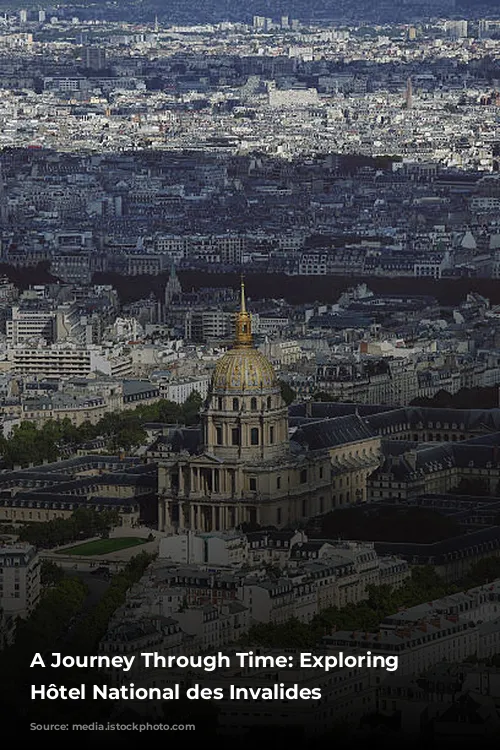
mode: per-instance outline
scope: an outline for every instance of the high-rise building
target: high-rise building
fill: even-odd
[[[408,78],[407,81],[405,100],[406,109],[411,110],[413,106],[413,89],[412,82],[411,78]]]
[[[468,22],[465,20],[451,20],[446,22],[446,31],[448,35],[451,39],[458,40],[458,39],[467,38],[468,34]]]
[[[19,19],[21,24],[26,24],[28,19],[28,11],[25,9],[23,9],[19,11]]]
[[[46,19],[46,11],[42,9],[38,11],[38,19],[39,23],[44,23]]]
[[[9,220],[8,203],[4,188],[4,183],[3,172],[1,162],[0,165],[0,228],[5,227]]]
[[[82,62],[84,67],[93,70],[98,71],[104,69],[106,66],[106,50],[97,46],[85,46],[82,50]]]

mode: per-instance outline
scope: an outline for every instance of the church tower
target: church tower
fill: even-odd
[[[287,452],[289,446],[288,437],[288,409],[282,398],[280,386],[273,367],[267,358],[254,347],[251,326],[251,317],[246,308],[245,288],[242,280],[240,310],[237,315],[235,341],[233,347],[218,361],[213,375],[209,397],[201,416],[204,452],[225,460],[259,461],[264,462],[275,459]]]
[[[177,275],[175,265],[172,265],[170,273],[169,279],[165,288],[165,308],[169,308],[168,307],[174,299],[179,298],[182,294],[182,287],[180,283],[179,279]]]

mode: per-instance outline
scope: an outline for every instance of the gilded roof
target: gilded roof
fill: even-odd
[[[212,381],[212,391],[246,392],[272,388],[278,385],[275,370],[267,358],[259,350],[252,348],[235,348],[230,350],[217,362]]]

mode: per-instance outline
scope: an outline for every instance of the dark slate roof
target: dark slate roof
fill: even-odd
[[[124,397],[143,394],[144,393],[148,393],[152,391],[157,391],[159,390],[158,386],[153,383],[149,381],[139,380],[123,380],[123,393]]]
[[[290,405],[289,412],[291,420],[306,419],[321,419],[332,418],[356,413],[363,417],[370,428],[377,430],[397,424],[407,423],[411,428],[416,427],[420,424],[426,429],[431,423],[434,427],[438,422],[443,430],[445,423],[451,430],[453,424],[460,426],[471,432],[480,431],[500,432],[500,408],[486,409],[454,409],[410,406],[406,407],[393,407],[386,405],[373,405],[347,404],[332,402],[308,402]]]
[[[171,443],[172,445],[172,449],[176,452],[180,452],[185,450],[194,455],[198,453],[201,445],[201,428],[197,426],[195,427],[181,428],[174,433]]]
[[[306,542],[298,542],[292,547],[291,554],[292,557],[296,556],[299,552],[312,553],[319,553],[322,548],[329,543],[324,540],[310,540]]]
[[[201,429],[199,426],[180,428],[171,431],[169,435],[161,435],[157,437],[148,450],[153,453],[158,451],[162,452],[162,448],[175,453],[186,451],[191,455],[197,455],[201,452],[202,438]]]
[[[299,427],[293,435],[292,441],[310,451],[325,449],[362,440],[373,438],[375,434],[368,427],[362,418],[355,414],[352,414],[334,419],[327,419],[310,422]]]
[[[488,409],[455,409],[408,407],[407,411],[409,414],[411,424],[416,424],[420,422],[427,426],[428,422],[435,425],[438,421],[442,425],[446,423],[450,425],[455,424],[459,425],[464,424],[465,428],[471,431],[488,429],[495,432],[500,431],[500,408]]]
[[[392,408],[392,409],[371,414],[366,416],[365,419],[370,428],[377,432],[394,425],[408,424],[412,424],[408,410],[404,408]]]
[[[454,450],[454,445],[450,443],[427,443],[423,444],[407,443],[403,441],[387,441],[382,446],[386,459],[382,467],[374,472],[374,476],[378,474],[390,473],[396,480],[407,481],[456,465]]]
[[[84,467],[88,467],[93,469],[106,468],[110,466],[120,465],[120,467],[134,466],[143,462],[138,457],[126,457],[122,458],[115,455],[108,455],[104,456],[93,454],[89,455],[82,455],[68,459],[21,470],[23,474],[30,474],[60,472],[62,473],[68,470],[78,470]]]
[[[381,412],[388,412],[393,411],[393,407],[389,406],[356,404],[349,403],[329,402],[304,402],[290,405],[289,410],[290,418],[321,419],[342,416],[357,413],[362,416],[365,416]]]
[[[139,498],[137,496],[124,498],[93,495],[89,496],[54,492],[34,492],[28,493],[20,492],[12,496],[5,493],[0,493],[0,505],[6,507],[20,507],[37,509],[38,505],[42,508],[48,507],[54,504],[66,506],[91,507],[98,505],[121,507],[136,507],[140,500],[144,500],[146,496]],[[156,495],[153,492],[151,496]]]
[[[374,542],[375,548],[378,555],[395,555],[411,561],[416,560],[424,562],[430,558],[434,558],[434,564],[438,564],[452,557],[456,552],[466,555],[468,550],[471,550],[479,545],[487,543],[493,543],[497,549],[500,545],[500,526],[494,526],[429,544],[420,544],[401,542]]]

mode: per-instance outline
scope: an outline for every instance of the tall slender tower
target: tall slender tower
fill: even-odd
[[[413,106],[413,92],[412,81],[410,77],[407,80],[407,82],[405,98],[406,109],[411,110]]]
[[[0,228],[5,227],[8,222],[8,206],[7,197],[5,193],[4,184],[3,170],[1,160],[0,162]]]

